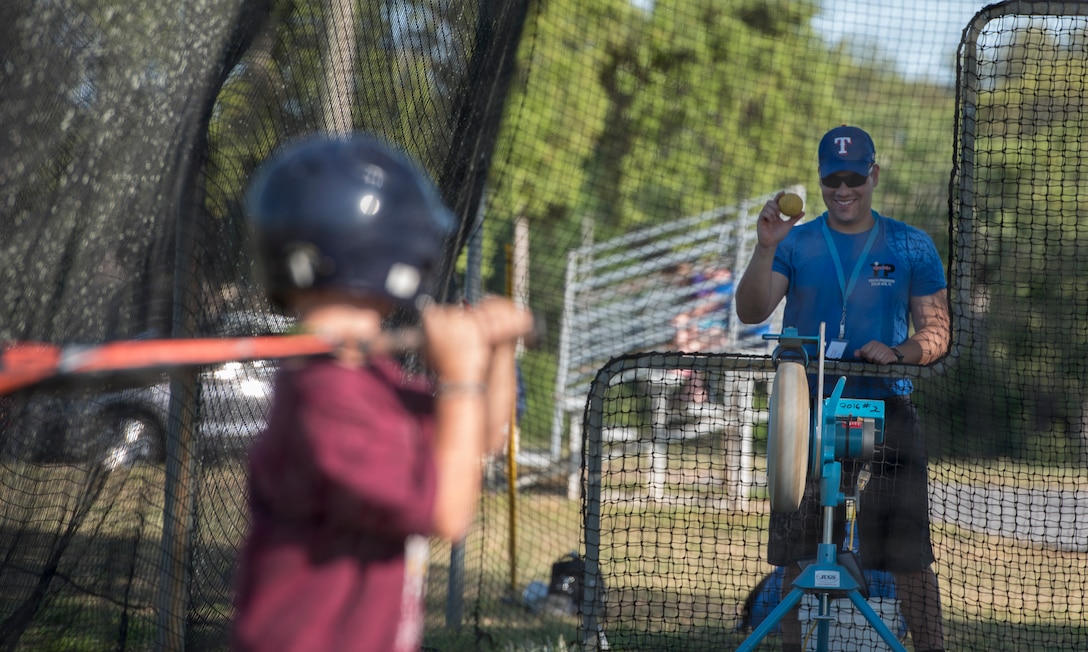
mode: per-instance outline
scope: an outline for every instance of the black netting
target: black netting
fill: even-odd
[[[857,123],[874,135],[882,171],[874,207],[932,234],[948,271],[954,333],[951,353],[932,368],[911,371],[930,454],[931,512],[948,650],[1085,649],[1086,495],[1088,405],[1084,401],[1088,258],[1081,252],[1088,15],[1082,2],[921,2],[834,0],[549,0],[205,0],[181,3],[124,3],[113,0],[9,0],[0,6],[0,162],[1,340],[88,344],[151,337],[232,336],[283,332],[290,324],[272,313],[257,284],[239,205],[247,174],[278,144],[313,130],[369,130],[403,147],[433,174],[462,223],[442,271],[446,300],[510,293],[540,315],[540,340],[518,358],[525,388],[516,456],[491,461],[477,525],[463,545],[432,545],[426,640],[434,649],[559,649],[608,640],[614,650],[735,649],[768,606],[767,524],[766,423],[770,346],[761,336],[782,328],[778,314],[759,327],[738,324],[729,298],[753,248],[752,218],[769,195],[789,186],[806,198],[810,218],[822,211],[815,170],[817,140],[831,125]],[[7,649],[224,649],[231,613],[231,572],[246,525],[244,448],[261,427],[272,361],[24,389],[0,398],[0,647]],[[591,573],[573,587],[553,563],[586,556]],[[834,644],[853,650],[868,631],[842,627]],[[888,588],[889,620],[902,635]]]

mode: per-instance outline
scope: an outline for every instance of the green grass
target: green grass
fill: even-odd
[[[610,591],[605,629],[614,650],[689,649],[703,641],[719,650],[735,647],[745,638],[732,630],[738,606],[768,567],[761,560],[767,506],[757,492],[746,509],[726,509],[718,502],[726,488],[713,476],[722,459],[693,445],[672,449],[664,487],[671,500],[660,502],[631,499],[644,490],[645,471],[628,458],[615,459],[606,471],[606,486],[616,491],[601,504],[601,559]],[[565,652],[578,648],[578,617],[532,613],[519,603],[520,592],[531,580],[547,581],[553,561],[582,544],[582,503],[566,499],[563,481],[522,489],[513,503],[504,486],[491,487],[481,499],[478,521],[465,543],[464,619],[458,629],[445,624],[451,547],[433,543],[426,608],[426,645],[438,651]],[[128,623],[123,645],[130,650],[153,649],[157,631],[163,469],[159,467],[142,466],[110,477],[59,555],[59,567],[16,650],[96,650],[117,648],[120,623]],[[1040,649],[1074,649],[1088,638],[1088,556],[939,525],[933,531],[950,647],[955,650],[1012,650],[1029,640]],[[85,470],[74,467],[8,467],[0,467],[0,540],[5,556],[0,572],[0,619],[8,618],[33,592],[89,484]],[[230,616],[229,584],[235,548],[246,527],[237,463],[210,467],[199,479],[197,547],[190,587],[193,604],[186,638],[199,649],[223,649]],[[995,462],[971,466],[941,462],[932,471],[938,479],[1003,486],[1082,487],[1085,471]]]
[[[1088,483],[1088,468],[1082,467],[1049,465],[1026,463],[1001,458],[979,461],[967,466],[958,461],[930,461],[930,477],[943,481],[948,481],[977,486],[986,485],[1011,488],[1028,489],[1075,490],[1084,488]]]

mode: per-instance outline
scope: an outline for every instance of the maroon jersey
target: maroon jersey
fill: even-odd
[[[422,631],[422,595],[427,543],[419,536],[430,533],[437,477],[433,460],[433,397],[424,380],[407,380],[399,365],[384,359],[362,369],[348,369],[327,358],[280,371],[266,432],[255,442],[250,455],[250,531],[242,552],[237,579],[232,647],[236,650],[405,652],[419,650]]]

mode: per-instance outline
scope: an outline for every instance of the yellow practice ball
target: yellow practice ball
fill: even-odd
[[[803,202],[800,196],[794,193],[784,193],[778,200],[778,205],[781,212],[788,217],[795,217],[803,211]]]

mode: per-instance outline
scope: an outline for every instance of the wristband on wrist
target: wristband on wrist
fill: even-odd
[[[895,354],[898,363],[902,364],[904,360],[904,356],[902,352],[896,347],[890,347],[890,350]]]
[[[475,382],[467,381],[455,382],[439,381],[436,385],[434,391],[434,397],[448,397],[482,395],[485,394],[487,389],[487,384],[483,382]]]

